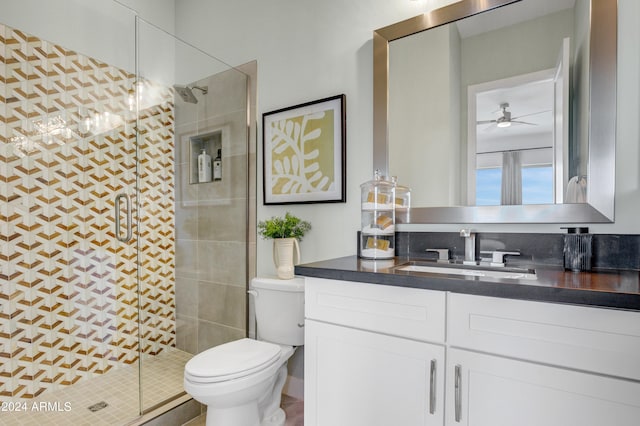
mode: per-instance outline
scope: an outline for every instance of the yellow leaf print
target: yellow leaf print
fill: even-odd
[[[280,120],[271,123],[271,138],[269,142],[272,155],[272,175],[271,186],[273,195],[294,194],[327,191],[335,187],[334,164],[334,115],[332,110],[327,110]]]

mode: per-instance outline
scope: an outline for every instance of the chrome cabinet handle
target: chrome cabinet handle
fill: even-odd
[[[436,394],[436,359],[432,359],[430,365],[430,391],[429,406],[429,410],[430,414],[435,414]]]
[[[115,233],[117,240],[123,242],[127,242],[131,240],[132,236],[132,228],[131,226],[132,220],[131,199],[129,195],[124,193],[119,193],[121,194],[116,195],[114,202],[115,206],[114,208],[115,212]],[[120,215],[120,204],[123,197],[126,203],[126,215],[127,219],[126,228],[126,233],[124,238],[120,236],[121,232]]]
[[[455,421],[460,423],[461,419],[461,366],[456,364],[455,369],[455,373],[454,377],[455,385],[454,384],[455,390],[455,409],[454,407],[455,415]]]

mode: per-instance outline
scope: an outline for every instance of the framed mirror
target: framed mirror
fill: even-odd
[[[397,176],[399,184],[411,187],[412,205],[408,223],[581,223],[612,222],[614,218],[617,30],[617,0],[464,0],[374,31],[374,167],[386,175]]]

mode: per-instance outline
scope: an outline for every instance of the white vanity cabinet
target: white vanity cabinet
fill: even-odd
[[[306,278],[305,290],[305,426],[335,426],[442,425],[444,420],[444,316],[445,300],[444,293],[330,280]]]
[[[367,425],[526,426],[636,426],[640,424],[640,313],[608,309],[496,298],[408,288],[312,278],[306,278],[305,393],[305,422],[306,426]]]
[[[636,312],[466,295],[450,293],[448,297],[447,374],[447,392],[446,425],[494,426],[499,425],[538,426],[595,426],[606,425],[627,426],[640,425],[640,314]]]

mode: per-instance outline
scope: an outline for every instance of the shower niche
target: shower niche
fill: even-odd
[[[223,129],[219,129],[214,131],[203,134],[196,135],[189,138],[190,160],[190,184],[200,184],[214,182],[222,180],[222,155],[224,135]]]

